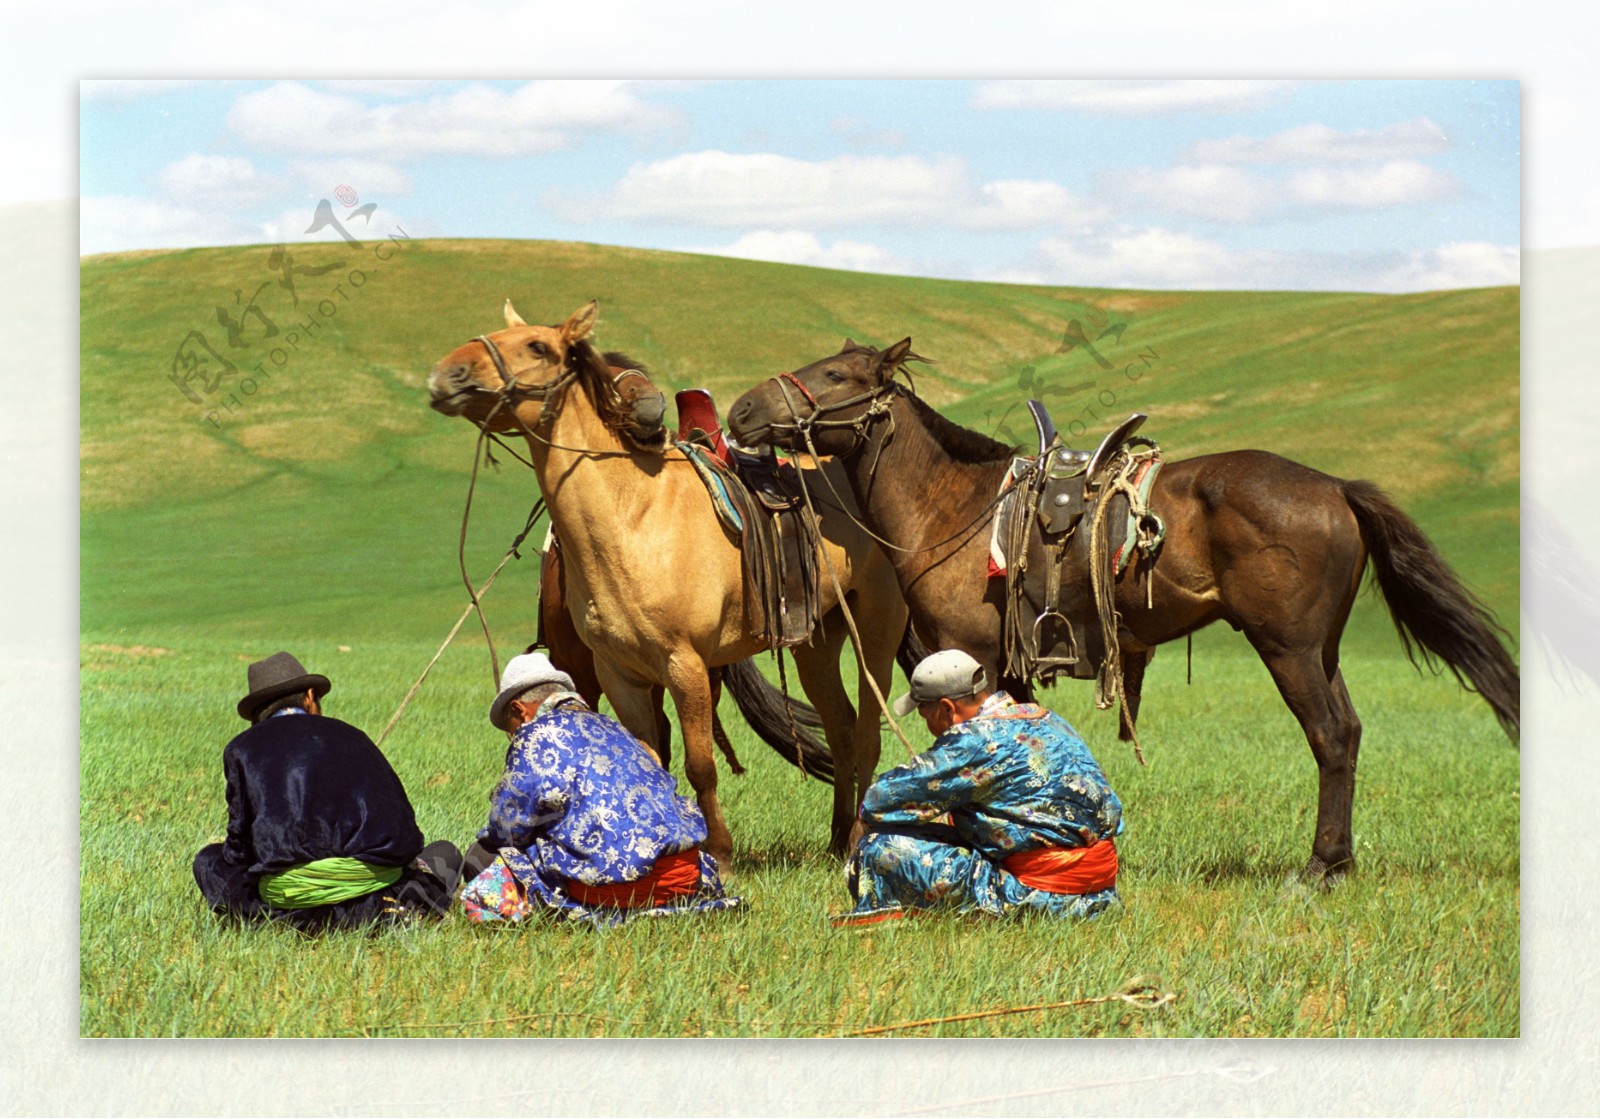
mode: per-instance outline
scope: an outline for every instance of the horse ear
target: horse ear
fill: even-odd
[[[906,361],[911,352],[911,338],[907,337],[891,346],[878,357],[878,369],[892,371]]]
[[[588,304],[573,313],[561,328],[562,338],[569,343],[580,341],[588,335],[594,326],[598,315],[597,301],[591,300]]]
[[[841,353],[850,351],[858,348],[858,344],[850,337],[846,337],[844,341]]]
[[[507,327],[510,328],[526,326],[527,324],[516,311],[510,299],[507,298],[504,305],[504,315]]]

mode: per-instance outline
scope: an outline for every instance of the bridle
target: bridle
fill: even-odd
[[[545,384],[530,386],[517,380],[510,370],[498,346],[489,335],[480,335],[471,340],[484,346],[502,382],[494,407],[479,425],[487,433],[489,423],[503,406],[522,400],[546,401],[562,392],[579,377],[579,369],[575,360],[578,351],[570,349],[565,357],[561,374]],[[529,427],[513,407],[510,413],[513,420],[525,435],[555,449],[567,450],[595,457],[628,456],[632,451],[603,448],[570,447],[555,443],[537,430],[552,422],[559,411],[560,400],[545,405],[534,427]],[[625,377],[634,376],[648,379],[642,371],[637,369],[615,370],[612,379],[613,390]]]
[[[893,418],[891,413],[892,397],[905,390],[891,378],[878,388],[823,406],[794,373],[786,371],[768,379],[778,388],[792,418],[792,423],[774,422],[767,426],[775,433],[798,436],[804,441],[808,450],[815,457],[812,432],[833,429],[849,429],[855,437],[850,447],[838,453],[841,458],[854,454],[867,442],[872,425],[881,418],[890,418],[891,432],[878,446],[878,453],[892,435]],[[851,419],[827,419],[822,417],[868,401],[870,406]],[[802,417],[789,387],[796,389],[810,406],[810,412]]]
[[[832,491],[839,508],[856,526],[884,547],[905,555],[913,555],[932,551],[967,535],[986,519],[1007,495],[1003,489],[963,528],[939,541],[919,548],[906,548],[886,539],[875,532],[851,511],[821,463],[812,435],[814,430],[849,428],[856,438],[849,448],[835,455],[837,459],[852,456],[868,441],[872,425],[881,418],[888,418],[890,428],[876,444],[872,464],[867,471],[867,478],[875,477],[883,449],[892,441],[895,431],[892,406],[894,397],[914,394],[892,378],[895,371],[878,388],[823,406],[793,372],[784,372],[768,379],[780,391],[793,419],[793,423],[771,422],[766,426],[773,433],[797,435],[804,443],[813,465]],[[825,415],[869,401],[868,407],[852,419],[824,419]],[[809,415],[801,416],[789,389],[791,385],[812,405]],[[810,495],[802,474],[799,485],[809,504]]]
[[[562,374],[544,385],[528,386],[518,381],[510,371],[496,343],[487,335],[480,335],[472,339],[485,347],[503,383],[501,395],[509,400],[518,398],[544,400],[567,386],[579,375],[573,359],[574,351],[569,351],[565,360]]]

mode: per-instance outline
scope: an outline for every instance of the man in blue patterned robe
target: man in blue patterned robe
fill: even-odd
[[[592,711],[574,691],[572,680],[540,653],[529,653],[509,661],[490,711],[491,723],[512,735],[503,776],[491,794],[489,820],[467,858],[468,885],[462,895],[463,907],[475,921],[517,921],[536,913],[605,925],[640,915],[657,916],[731,908],[740,901],[725,894],[714,858],[698,849],[708,834],[705,821],[694,801],[677,794],[675,782],[650,750],[614,720]]]
[[[928,909],[1001,916],[1024,910],[1087,918],[1117,903],[1115,837],[1122,829],[1121,805],[1084,742],[1063,719],[1037,704],[1015,702],[1004,692],[989,692],[982,667],[964,651],[948,650],[927,658],[914,670],[910,695],[896,699],[895,710],[902,717],[917,709],[937,741],[908,764],[886,772],[867,790],[861,810],[862,837],[848,863],[847,880],[857,905],[837,924],[866,925]]]

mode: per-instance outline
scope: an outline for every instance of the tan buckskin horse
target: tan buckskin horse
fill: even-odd
[[[652,453],[619,436],[628,419],[619,411],[616,385],[603,357],[588,340],[598,316],[593,301],[556,326],[528,325],[507,302],[505,329],[458,346],[435,366],[428,380],[432,407],[499,432],[523,434],[563,552],[569,610],[621,723],[653,747],[657,732],[650,688],[662,684],[673,697],[684,741],[685,771],[708,825],[707,851],[727,866],[733,842],[719,802],[713,745],[710,670],[750,657],[766,647],[752,625],[756,604],[746,600],[740,549],[717,517],[703,483],[688,460],[675,449]],[[908,614],[892,566],[851,517],[822,513],[823,546],[856,614],[868,618],[858,672],[858,707],[853,707],[840,677],[838,657],[847,635],[829,579],[823,578],[823,617],[811,644],[791,649],[803,689],[819,711],[836,766],[830,841],[841,851],[879,757],[879,709],[865,673],[885,692]]]
[[[1150,505],[1166,524],[1166,540],[1145,581],[1131,566],[1116,580],[1115,601],[1128,698],[1124,716],[1135,719],[1146,660],[1156,647],[1220,620],[1245,633],[1304,732],[1319,769],[1319,809],[1306,878],[1324,882],[1354,869],[1352,810],[1361,726],[1338,664],[1341,634],[1369,563],[1407,652],[1445,663],[1462,683],[1482,696],[1513,740],[1520,725],[1519,675],[1493,616],[1464,586],[1415,523],[1370,482],[1341,480],[1264,451],[1240,450],[1168,462],[1156,480]],[[871,529],[905,551],[893,553],[917,632],[937,648],[963,648],[994,672],[1001,661],[1002,602],[987,575],[990,509],[1014,450],[941,417],[894,377],[906,361],[920,361],[907,338],[883,351],[847,340],[841,352],[753,388],[728,408],[729,431],[746,447],[769,443],[804,451],[808,443],[843,464]]]

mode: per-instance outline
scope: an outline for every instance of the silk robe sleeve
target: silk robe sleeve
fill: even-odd
[[[986,773],[974,770],[973,758],[965,735],[946,736],[909,764],[889,770],[876,780],[864,797],[861,813],[864,822],[880,824],[919,824],[934,822],[949,812],[980,800]]]

